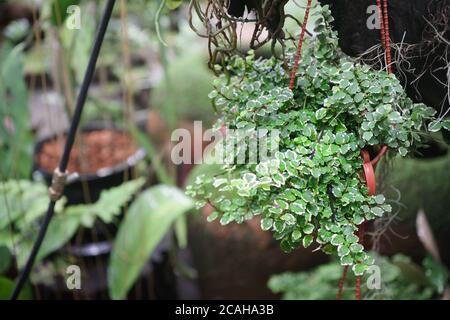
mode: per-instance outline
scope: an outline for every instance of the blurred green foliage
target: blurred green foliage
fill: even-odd
[[[400,195],[400,202],[404,205],[399,212],[399,218],[408,221],[412,224],[415,223],[415,218],[419,209],[423,209],[437,238],[446,241],[450,241],[450,234],[449,230],[450,222],[450,204],[449,200],[450,190],[450,152],[445,156],[432,159],[412,159],[404,158],[394,160],[392,167],[387,177],[387,185],[391,185],[394,187],[388,188],[387,198],[396,199]]]
[[[362,299],[371,299],[418,300],[429,299],[441,292],[448,278],[447,270],[431,273],[435,268],[437,262],[424,262],[424,269],[412,262],[410,258],[403,255],[398,254],[390,258],[378,256],[376,258],[375,265],[379,266],[381,283],[380,289],[368,289],[367,284],[370,273],[364,275],[361,282]],[[342,268],[338,261],[333,261],[307,272],[293,273],[288,273],[272,276],[267,286],[274,292],[282,294],[282,300],[296,300],[335,299],[338,288],[338,284],[342,274]],[[355,299],[355,276],[349,271],[343,289],[342,299]]]
[[[10,298],[10,295],[15,286],[15,282],[5,277],[0,277],[0,300],[6,300]],[[32,299],[32,291],[31,287],[28,283],[22,290],[18,298],[20,300],[28,300]]]
[[[28,107],[28,94],[23,74],[23,45],[13,46],[7,42],[0,47],[0,148],[0,152],[2,159],[0,163],[0,176],[2,179],[13,178],[28,178],[31,170],[32,138],[30,130],[30,119]]]
[[[48,192],[46,186],[40,183],[27,180],[9,180],[0,184],[0,232],[0,246],[6,246],[15,256],[19,268],[23,267],[30,252],[36,238],[40,220],[46,211],[48,204]],[[37,263],[67,243],[80,227],[92,228],[96,219],[100,219],[106,224],[112,223],[121,212],[120,209],[131,200],[134,195],[143,186],[145,179],[141,178],[124,183],[120,186],[103,191],[98,201],[92,204],[84,205],[74,205],[64,208],[65,200],[61,200],[57,203],[54,217],[48,228],[47,234],[37,257]]]
[[[119,229],[111,255],[108,271],[108,282],[110,297],[113,299],[124,299],[154,250],[168,231],[176,220],[193,208],[194,204],[191,198],[184,195],[183,191],[174,186],[162,185],[158,185],[150,188],[138,195],[131,205],[124,220]]]
[[[212,84],[214,78],[207,66],[206,58],[203,53],[196,50],[187,50],[187,52],[183,52],[168,65],[166,77],[159,82],[153,90],[150,105],[154,108],[159,109],[172,128],[175,126],[178,120],[201,120],[209,123],[213,118],[213,111],[208,94],[213,88]]]

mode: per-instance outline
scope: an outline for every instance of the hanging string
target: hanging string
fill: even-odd
[[[301,33],[299,39],[296,53],[293,68],[291,74],[289,88],[291,90],[293,90],[295,86],[296,75],[301,55],[301,51],[305,36],[306,29],[309,16],[310,8],[311,8],[312,0],[308,0],[304,17],[304,20],[303,20]]]
[[[381,43],[385,51],[387,72],[392,73],[390,38],[389,27],[389,23],[388,0],[383,0],[383,7],[380,0],[376,1],[380,17]],[[366,149],[361,151],[364,161],[363,169],[364,169],[365,180],[369,191],[369,195],[376,195],[376,186],[374,169],[377,163],[384,155],[389,148],[384,144],[374,159],[370,159],[370,155]],[[344,266],[343,272],[340,281],[339,279],[338,291],[336,295],[336,300],[340,300],[349,266]],[[356,300],[361,300],[361,276],[356,276],[355,287],[355,296]],[[364,245],[364,238],[366,221],[364,221],[358,229],[358,235],[360,244]]]
[[[340,300],[342,295],[343,290],[345,281],[347,275],[348,269],[348,265],[344,266],[342,275],[339,281],[338,290],[337,294],[336,295],[336,300]]]
[[[50,190],[50,199],[49,204],[37,237],[27,261],[23,270],[19,277],[10,299],[16,300],[29,276],[35,260],[46,234],[49,225],[54,213],[56,202],[63,191],[65,177],[70,155],[75,139],[76,134],[81,118],[88,92],[95,70],[96,65],[105,34],[110,20],[115,2],[115,0],[108,0],[95,39],[84,78],[80,90],[74,114],[72,118],[70,127],[65,144],[63,154],[58,167],[55,171],[54,182]]]
[[[377,0],[377,4],[379,11],[383,13],[380,20],[381,34],[381,41],[383,46],[385,50],[386,58],[386,63],[387,71],[390,75],[392,73],[391,56],[391,51],[389,27],[389,23],[388,0],[383,0],[383,8],[381,8],[381,1]],[[364,169],[366,176],[366,182],[369,189],[369,195],[376,195],[376,187],[374,169],[375,165],[387,151],[387,146],[383,146],[377,156],[371,161],[368,153],[363,154],[364,160]],[[361,276],[356,276],[355,292],[355,296],[356,300],[361,300]],[[359,228],[358,233],[360,244],[364,245],[364,240],[365,230],[366,221],[364,221]],[[367,174],[368,168],[371,172],[370,175]]]
[[[356,276],[355,285],[355,296],[356,300],[361,300],[361,276]]]
[[[385,50],[386,62],[386,66],[388,73],[392,73],[391,52],[390,38],[389,23],[388,0],[383,0],[383,5],[381,4],[381,0],[377,0],[377,5],[380,15],[380,27],[381,39],[382,45]]]
[[[386,57],[386,61],[388,73],[392,73],[391,56],[390,36],[389,27],[389,21],[388,4],[388,0],[383,0],[384,10],[383,15],[384,13],[383,21],[384,19],[383,26],[384,24],[385,43]]]
[[[385,32],[384,25],[384,17],[383,8],[381,2],[381,0],[377,0],[377,5],[379,13],[380,24],[381,42],[383,48],[386,48]]]

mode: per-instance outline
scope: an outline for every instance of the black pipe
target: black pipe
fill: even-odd
[[[110,20],[115,2],[115,0],[108,0],[96,35],[95,40],[90,56],[89,61],[77,100],[75,111],[72,118],[70,127],[65,144],[63,154],[59,164],[59,171],[63,173],[66,172],[71,151],[75,140],[76,134],[80,121],[84,106],[92,79],[95,71],[96,65],[108,24]],[[25,266],[17,282],[10,299],[15,300],[17,299],[27,279],[28,279],[36,257],[43,241],[50,222],[54,214],[54,210],[56,201],[50,200],[47,211],[37,237]]]

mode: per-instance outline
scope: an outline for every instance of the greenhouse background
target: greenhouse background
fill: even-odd
[[[116,0],[0,0],[0,300],[14,299],[29,300],[282,300],[449,300],[450,236],[450,121],[448,115],[450,100],[450,1],[364,0],[359,1],[303,0]],[[276,148],[266,160],[261,153]]]

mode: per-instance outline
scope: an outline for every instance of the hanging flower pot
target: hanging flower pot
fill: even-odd
[[[223,226],[232,222],[242,223],[257,216],[261,217],[261,229],[273,232],[275,239],[280,241],[282,249],[288,252],[302,246],[338,255],[342,265],[350,267],[356,276],[362,275],[373,262],[372,257],[367,253],[358,236],[358,229],[363,223],[389,214],[392,209],[382,194],[376,194],[373,167],[383,154],[406,156],[421,141],[420,130],[426,130],[425,122],[433,119],[434,111],[422,104],[413,104],[394,75],[378,71],[359,64],[339,52],[337,34],[330,29],[331,14],[325,6],[316,21],[315,38],[305,40],[301,60],[295,55],[296,47],[286,47],[286,61],[271,59],[256,59],[251,52],[247,57],[233,56],[227,61],[226,70],[216,82],[216,89],[211,95],[222,116],[222,123],[228,130],[227,137],[234,136],[239,149],[239,130],[247,131],[262,128],[279,133],[279,138],[271,143],[279,149],[267,159],[258,159],[257,163],[237,163],[235,156],[232,162],[223,165],[221,174],[200,176],[187,192],[199,198],[199,208],[207,202],[215,208],[209,220],[219,219]],[[298,69],[294,68],[295,78],[289,89],[289,74],[285,66],[291,71],[298,60]]]

